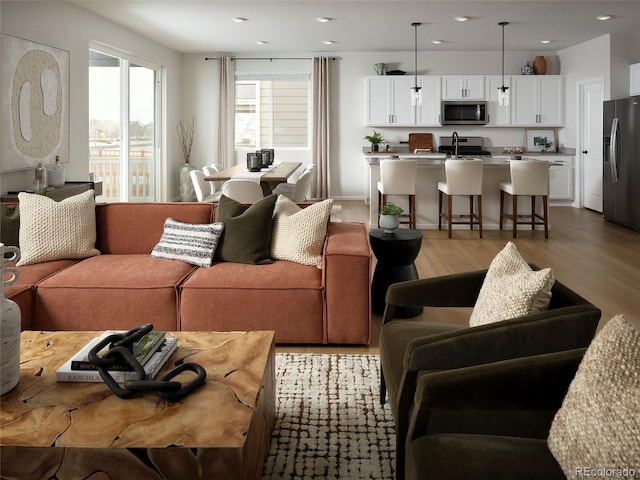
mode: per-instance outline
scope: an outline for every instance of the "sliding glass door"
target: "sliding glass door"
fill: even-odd
[[[89,134],[90,170],[96,180],[101,180],[103,184],[103,195],[97,199],[103,201],[124,201],[141,202],[157,200],[156,176],[161,158],[158,139],[159,121],[158,97],[160,68],[110,52],[91,49],[89,53]]]

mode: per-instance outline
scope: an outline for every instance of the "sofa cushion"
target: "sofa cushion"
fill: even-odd
[[[331,212],[332,200],[330,199],[302,208],[284,195],[279,195],[275,206],[274,215],[271,248],[271,258],[279,259],[322,268],[322,251],[327,231],[327,226]]]
[[[19,234],[21,253],[21,258],[16,265],[20,266],[62,259],[81,259],[101,254],[95,247],[96,239],[96,228],[94,191],[90,190],[65,199],[59,202],[45,196],[21,192],[19,196],[21,221]]]
[[[551,296],[551,289],[554,283],[553,271],[549,268],[535,271],[526,263],[512,242],[508,242],[501,252],[492,260],[480,291],[469,321],[470,326],[476,326],[540,312],[547,309]]]
[[[199,268],[181,285],[180,300],[180,329],[187,331],[210,330],[276,330],[276,343],[323,343],[325,332],[323,317],[324,298],[322,284],[322,271],[314,267],[275,259],[271,264],[259,266],[227,262],[216,263],[209,269]]]
[[[576,478],[578,469],[588,469],[594,472],[598,469],[633,469],[640,472],[640,374],[640,329],[623,316],[619,315],[609,321],[594,339],[588,348],[561,406],[552,423],[548,439],[549,448],[568,478]],[[627,475],[614,475],[623,478]]]
[[[154,248],[151,255],[155,257],[181,261],[198,266],[208,267],[212,265],[215,250],[225,225],[219,221],[209,224],[188,224],[169,218],[165,221],[163,234],[159,242]]]
[[[178,287],[196,267],[185,263],[152,257],[148,254],[128,255],[103,255],[90,258],[77,263],[40,282],[37,288],[34,322],[34,328],[57,330],[103,330],[110,329],[127,330],[144,323],[152,323],[155,329],[173,331],[178,328]]]
[[[224,195],[220,199],[217,211],[217,221],[224,223],[225,228],[215,253],[215,258],[223,261],[252,264],[271,264],[270,252],[273,212],[278,195],[272,194],[249,206],[236,201]]]

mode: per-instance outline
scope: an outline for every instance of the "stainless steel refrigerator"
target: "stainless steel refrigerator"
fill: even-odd
[[[606,219],[634,229],[640,232],[640,95],[627,98],[605,101],[603,105],[603,127],[604,131],[603,152],[604,163],[603,174],[603,214]]]

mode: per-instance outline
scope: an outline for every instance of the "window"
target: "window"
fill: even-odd
[[[121,54],[90,49],[89,54],[89,170],[103,185],[103,193],[99,201],[156,201],[156,173],[159,169],[160,153],[157,138],[158,124],[158,89],[160,68],[131,58],[125,58]]]
[[[235,132],[235,138],[236,148],[309,148],[309,119],[310,113],[309,98],[310,82],[307,75],[306,78],[236,79]]]

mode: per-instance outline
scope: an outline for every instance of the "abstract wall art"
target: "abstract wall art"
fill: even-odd
[[[62,162],[69,162],[69,52],[2,33],[1,38],[0,105],[0,117],[2,121],[0,131],[0,173],[36,167],[37,163],[48,164],[54,163],[57,154]]]

